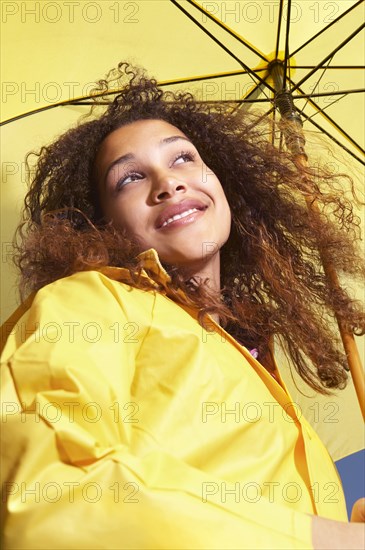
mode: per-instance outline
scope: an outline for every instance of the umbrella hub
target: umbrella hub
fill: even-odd
[[[279,58],[275,58],[269,62],[267,66],[268,72],[273,82],[275,90],[278,91],[283,89],[285,66],[284,61]]]
[[[278,90],[283,88],[283,82],[285,81],[284,74],[285,72],[287,79],[293,80],[296,72],[296,61],[294,56],[290,56],[290,60],[286,58],[285,51],[280,50],[277,52],[272,52],[266,55],[267,60],[265,67],[268,73],[269,77],[273,84],[275,89]]]

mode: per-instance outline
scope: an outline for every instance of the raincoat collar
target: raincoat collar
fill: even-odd
[[[149,249],[144,251],[136,257],[142,267],[141,276],[149,279],[152,284],[155,284],[156,288],[158,288],[160,284],[167,293],[168,289],[171,282],[171,278],[165,269],[162,265],[157,252],[153,247]],[[115,280],[131,280],[130,272],[127,268],[106,266],[99,270],[101,273]]]
[[[143,273],[147,276],[146,270],[153,273],[157,281],[165,287],[171,282],[171,278],[161,263],[157,251],[153,248],[151,248],[139,254],[137,257],[143,264]]]

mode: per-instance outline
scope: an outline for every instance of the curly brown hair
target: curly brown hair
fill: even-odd
[[[216,174],[222,185],[232,212],[232,227],[229,239],[221,251],[221,276],[222,290],[219,296],[212,294],[207,285],[193,279],[186,281],[176,266],[164,265],[172,279],[172,291],[185,290],[186,302],[198,308],[200,323],[204,326],[207,313],[218,313],[223,327],[245,345],[259,348],[261,357],[266,355],[271,337],[278,336],[284,341],[295,368],[308,385],[323,394],[330,393],[326,388],[342,388],[346,386],[347,364],[339,342],[338,330],[332,321],[337,313],[350,332],[360,335],[365,333],[365,316],[361,306],[343,286],[335,291],[331,288],[321,267],[320,250],[329,255],[338,274],[364,279],[365,265],[358,248],[359,236],[359,220],[354,214],[352,201],[346,193],[352,190],[352,180],[348,175],[331,173],[327,170],[301,166],[290,152],[277,149],[268,138],[267,122],[224,104],[197,102],[189,92],[165,92],[140,69],[121,62],[104,80],[99,81],[95,101],[109,97],[111,87],[117,85],[120,91],[98,117],[93,108],[88,118],[39,152],[36,169],[25,202],[23,221],[18,230],[16,262],[21,271],[23,290],[36,290],[53,281],[78,271],[97,269],[107,265],[128,267],[135,286],[153,291],[157,288],[140,277],[141,267],[136,256],[140,250],[131,237],[113,228],[103,217],[98,197],[94,162],[100,144],[109,133],[122,126],[141,119],[161,119],[180,129],[196,146],[204,162]],[[304,202],[309,185],[321,215],[313,216]],[[176,302],[185,301],[176,291]]]

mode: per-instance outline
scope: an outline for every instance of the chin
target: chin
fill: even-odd
[[[203,254],[201,250],[194,255],[191,250],[185,254],[181,251],[176,252],[176,254],[159,254],[160,259],[165,262],[171,265],[177,265],[175,266],[186,268],[187,270],[192,269],[202,269],[206,264],[212,260],[215,254]],[[217,252],[219,252],[219,248],[217,248]]]

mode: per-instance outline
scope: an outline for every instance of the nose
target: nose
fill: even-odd
[[[154,202],[160,202],[172,198],[175,194],[179,193],[185,193],[187,189],[187,185],[182,181],[178,179],[174,176],[170,174],[163,174],[156,178],[151,193],[151,197]]]

